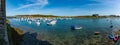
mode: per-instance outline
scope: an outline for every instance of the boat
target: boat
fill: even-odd
[[[71,26],[72,31],[73,30],[78,30],[83,28],[80,26]]]
[[[95,32],[94,35],[99,35],[101,33],[99,32]]]
[[[113,39],[115,43],[116,42],[117,42],[119,38],[118,34],[117,36],[116,34]]]
[[[112,34],[110,34],[109,37],[111,39],[115,42],[117,42],[118,41],[120,36],[116,35],[115,36]]]
[[[35,23],[38,25],[40,25],[40,22],[38,21]]]
[[[113,39],[114,37],[113,33],[112,35],[111,33],[109,36],[110,39]]]
[[[76,26],[75,29],[82,29],[82,27]]]
[[[110,27],[111,28],[113,28],[112,24]]]
[[[31,22],[33,21],[28,21],[29,24],[33,23]]]
[[[49,25],[55,25],[57,21],[55,20],[52,21],[46,24]]]

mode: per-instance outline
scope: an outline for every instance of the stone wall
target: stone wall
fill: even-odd
[[[5,0],[0,0],[0,45],[9,45],[8,37],[7,35],[6,26],[6,22],[5,24],[6,20],[6,15],[5,4]]]

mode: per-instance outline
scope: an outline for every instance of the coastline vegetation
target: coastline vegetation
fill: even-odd
[[[110,18],[113,17],[111,18],[116,17],[120,17],[120,16],[114,15],[101,16],[99,14],[95,14],[82,16],[60,16],[48,15],[36,14],[32,14],[30,15],[21,15],[11,16],[7,16],[7,18],[22,18],[20,17],[25,18],[34,18],[38,17],[47,18]]]

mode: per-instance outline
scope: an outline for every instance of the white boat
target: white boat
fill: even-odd
[[[73,30],[78,30],[83,28],[80,26],[71,26],[72,31]]]
[[[40,22],[38,21],[35,23],[38,25],[40,25]]]
[[[55,25],[57,21],[55,20],[52,21],[46,24],[49,25]]]
[[[33,21],[28,21],[29,24],[33,23],[31,22]]]
[[[76,26],[75,29],[82,29],[82,27]]]

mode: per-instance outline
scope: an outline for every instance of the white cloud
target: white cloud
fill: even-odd
[[[40,6],[40,8],[41,8],[47,5],[48,4],[48,0],[27,0],[27,2],[32,2],[32,4],[28,4],[24,5],[21,6],[16,9],[17,10],[30,7],[35,6]]]

